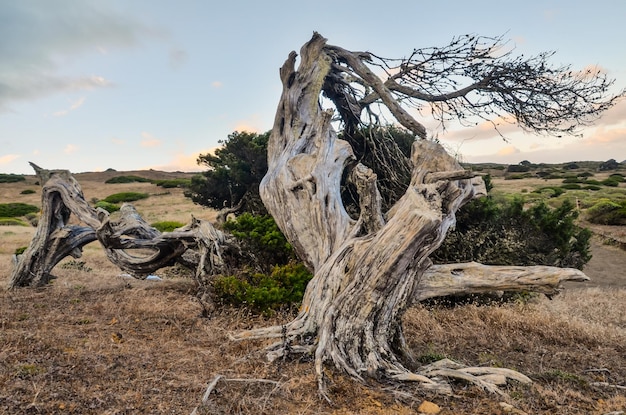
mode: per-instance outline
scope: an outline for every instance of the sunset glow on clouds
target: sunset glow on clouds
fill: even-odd
[[[626,54],[620,53],[626,34],[626,3],[602,0],[590,4],[579,0],[547,6],[540,2],[512,3],[506,7],[457,1],[453,7],[441,2],[427,3],[401,0],[393,5],[404,11],[393,19],[380,19],[380,9],[359,7],[359,18],[355,18],[355,3],[320,0],[314,3],[297,3],[286,9],[277,3],[223,2],[217,14],[211,2],[174,3],[149,1],[97,0],[35,0],[3,2],[3,21],[11,23],[0,25],[1,38],[11,40],[0,43],[0,166],[1,172],[32,174],[28,160],[47,167],[87,172],[100,165],[122,171],[160,165],[163,169],[184,170],[203,169],[194,162],[203,149],[213,148],[234,131],[264,132],[271,129],[282,86],[278,70],[292,50],[298,50],[316,29],[331,43],[352,50],[369,50],[381,56],[403,57],[416,48],[447,45],[454,36],[470,33],[487,36],[503,35],[514,55],[530,56],[555,49],[554,66],[572,64],[572,70],[602,69],[616,79],[614,94],[626,86]],[[623,100],[590,127],[582,128],[583,138],[553,138],[524,133],[513,124],[499,122],[498,128],[505,141],[488,121],[470,129],[451,126],[443,133],[429,117],[428,110],[419,118],[438,139],[467,161],[518,162],[525,159],[535,162],[559,162],[565,159],[584,160],[626,159],[626,104]],[[445,16],[446,26],[435,19],[423,19],[416,35],[414,15]],[[251,36],[240,27],[252,27],[262,21],[263,27]],[[72,144],[59,147],[59,142]]]
[[[142,132],[140,136],[144,139],[140,142],[141,147],[150,148],[158,147],[161,146],[162,142],[160,139],[158,139],[147,132]]]

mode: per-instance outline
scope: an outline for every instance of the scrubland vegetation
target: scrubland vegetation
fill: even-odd
[[[533,379],[533,385],[512,384],[504,388],[509,398],[495,396],[461,382],[454,383],[454,396],[437,395],[411,385],[402,385],[394,394],[373,383],[359,384],[329,369],[331,404],[319,398],[310,356],[268,363],[261,350],[265,342],[230,342],[229,334],[254,327],[280,323],[292,319],[310,274],[295,262],[291,248],[269,218],[242,215],[224,225],[234,234],[246,242],[256,258],[244,258],[250,264],[247,272],[219,277],[208,291],[179,266],[161,271],[162,282],[139,281],[121,276],[96,243],[88,245],[81,260],[68,259],[54,269],[57,279],[47,288],[0,291],[0,413],[73,413],[78,414],[189,413],[199,404],[208,383],[218,374],[224,376],[210,402],[199,413],[300,414],[413,414],[424,400],[436,403],[444,414],[504,414],[503,401],[528,414],[603,414],[626,409],[624,386],[626,382],[626,318],[623,307],[626,302],[626,281],[611,275],[610,289],[601,281],[593,288],[571,286],[551,300],[542,295],[522,295],[505,302],[434,302],[412,307],[404,317],[405,334],[418,366],[444,357],[470,365],[486,365],[516,369]],[[542,200],[554,223],[538,222],[539,229],[559,226],[564,235],[575,236],[577,231],[572,225],[593,216],[594,206],[608,203],[623,206],[625,185],[607,186],[600,183],[601,190],[569,189],[554,197],[547,187],[562,189],[562,178],[506,180],[505,170],[489,168],[495,186],[481,211],[500,218],[507,217],[500,210],[534,206]],[[189,221],[191,215],[212,220],[216,211],[196,205],[184,196],[182,187],[160,194],[153,182],[106,183],[101,179],[80,181],[87,199],[101,201],[114,194],[132,192],[149,195],[133,203],[146,220],[161,231],[170,231]],[[28,226],[0,226],[1,283],[6,284],[14,250],[27,245],[34,231],[25,213],[14,218]],[[2,202],[38,206],[38,194],[19,194],[35,180],[28,176],[25,181],[2,184]],[[616,264],[607,273],[623,272],[624,252],[609,246]],[[610,177],[608,172],[594,172],[587,179],[602,182]]]

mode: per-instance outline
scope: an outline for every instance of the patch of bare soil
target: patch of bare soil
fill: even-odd
[[[569,284],[568,287],[591,287],[622,288],[626,287],[626,250],[603,238],[599,237],[593,237],[591,244],[591,251],[593,256],[583,269],[586,275],[592,280],[584,283]]]

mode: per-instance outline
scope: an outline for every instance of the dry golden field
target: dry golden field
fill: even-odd
[[[34,289],[0,290],[0,414],[190,414],[200,402],[209,382],[219,374],[230,380],[219,382],[208,403],[198,414],[415,414],[422,401],[431,401],[441,408],[440,414],[604,414],[626,410],[626,308],[625,252],[613,247],[606,247],[599,239],[594,242],[594,258],[587,269],[594,282],[581,287],[571,286],[550,301],[545,296],[499,306],[415,306],[405,316],[406,335],[416,357],[423,361],[444,356],[469,365],[501,366],[518,370],[534,379],[532,387],[513,383],[505,388],[509,397],[496,396],[462,383],[454,383],[454,396],[442,396],[423,391],[412,385],[397,385],[396,390],[376,384],[358,384],[329,368],[331,405],[319,397],[311,359],[267,363],[262,352],[263,342],[231,342],[229,332],[286,321],[293,316],[286,312],[269,317],[254,316],[245,311],[217,306],[206,310],[196,298],[196,284],[173,270],[163,270],[163,282],[137,281],[121,277],[119,269],[109,263],[96,242],[85,247],[81,266],[66,260],[55,268],[56,281],[45,288]],[[165,189],[144,183],[104,185],[105,173],[76,175],[88,201],[123,191],[148,192],[151,196],[134,204],[148,222],[167,220],[187,222],[191,214],[211,220],[215,212],[195,205],[183,197],[181,189]],[[32,227],[0,226],[0,284],[6,287],[11,267],[11,254],[18,247],[27,245],[34,231]],[[39,204],[39,189],[31,176],[26,183],[0,184],[0,203],[15,202]],[[38,191],[33,195],[20,195],[26,187]],[[127,172],[123,174],[156,175],[160,172]],[[504,409],[503,402],[510,404],[516,410]]]

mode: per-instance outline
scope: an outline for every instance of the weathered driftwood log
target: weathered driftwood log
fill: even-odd
[[[361,61],[364,55],[328,45],[323,37],[317,34],[302,48],[300,65],[296,71],[296,53],[292,52],[280,70],[283,89],[268,147],[268,172],[261,184],[260,193],[267,208],[299,255],[315,275],[308,285],[299,315],[286,325],[257,329],[233,335],[233,339],[276,338],[282,339],[268,348],[268,357],[273,358],[295,351],[314,352],[320,389],[324,391],[324,366],[327,361],[360,381],[364,378],[419,380],[432,389],[447,390],[443,385],[410,371],[411,361],[402,332],[401,315],[413,301],[453,292],[526,287],[554,289],[560,280],[587,278],[577,270],[560,271],[553,268],[484,268],[476,264],[432,267],[428,256],[442,243],[448,229],[455,224],[455,213],[463,204],[485,192],[483,180],[466,171],[437,142],[420,139],[414,142],[411,159],[411,181],[406,192],[388,212],[382,212],[376,176],[369,168],[358,163],[348,142],[338,138],[331,125],[332,110],[322,110],[319,97],[323,87],[328,89],[329,75],[342,63],[346,72],[356,75],[375,92],[401,123],[419,138],[424,138],[425,129],[394,101],[383,84]],[[345,210],[341,196],[342,176],[353,182],[358,192],[360,211],[358,219],[351,218]],[[490,271],[506,274],[505,283],[490,275]],[[460,273],[475,277],[461,282]]]
[[[31,163],[42,183],[42,204],[41,217],[35,234],[27,250],[18,257],[10,279],[9,287],[38,286],[48,283],[53,277],[51,270],[66,256],[80,258],[84,245],[97,240],[102,244],[108,258],[122,270],[140,278],[178,261],[188,266],[194,266],[198,276],[219,269],[223,266],[221,251],[230,243],[222,232],[217,230],[208,222],[193,218],[189,225],[168,233],[162,233],[153,228],[142,219],[132,205],[125,204],[121,207],[119,219],[113,221],[106,210],[92,208],[85,199],[79,184],[67,170],[45,170]],[[75,214],[78,224],[70,224],[70,215]]]

